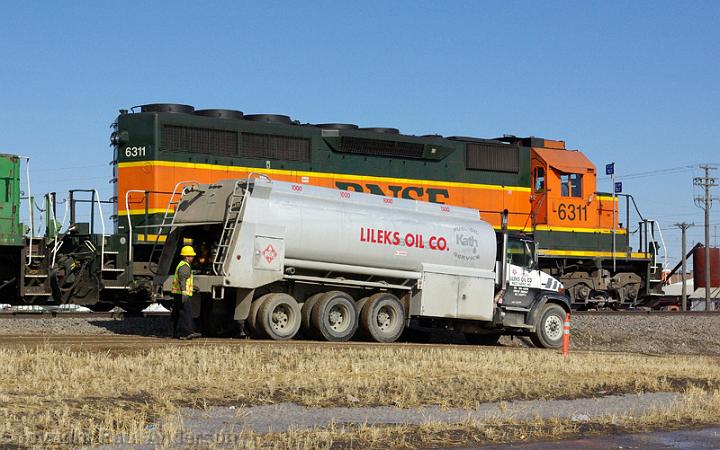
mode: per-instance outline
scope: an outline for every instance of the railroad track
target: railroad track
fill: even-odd
[[[676,311],[654,310],[600,310],[596,311],[573,311],[570,316],[591,316],[595,315],[602,316],[665,316],[669,317],[682,316],[715,316],[720,315],[720,311]]]
[[[35,319],[58,318],[72,318],[95,319],[122,319],[126,316],[124,312],[72,312],[50,311],[0,311],[0,319]]]
[[[169,316],[169,313],[155,312],[144,313],[139,316],[135,315],[131,315],[125,312],[84,312],[62,311],[0,311],[0,320],[5,319],[41,319],[64,318],[99,319],[123,319],[127,317],[158,317]]]

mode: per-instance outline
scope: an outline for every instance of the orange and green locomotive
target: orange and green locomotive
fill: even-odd
[[[274,179],[477,209],[482,218],[499,229],[503,211],[507,211],[509,229],[531,236],[538,244],[537,261],[539,267],[562,281],[576,308],[603,306],[633,306],[645,303],[659,284],[660,271],[652,222],[642,220],[629,227],[629,195],[622,223],[617,197],[597,191],[597,167],[580,151],[566,149],[564,141],[509,136],[493,139],[458,136],[406,135],[393,128],[364,128],[342,123],[304,124],[280,114],[246,114],[232,110],[195,110],[192,106],[171,104],[149,104],[119,113],[111,139],[115,150],[116,234],[122,236],[128,250],[120,250],[130,272],[122,276],[138,290],[152,277],[152,259],[163,239],[162,223],[184,183],[211,183],[218,180],[264,174]]]

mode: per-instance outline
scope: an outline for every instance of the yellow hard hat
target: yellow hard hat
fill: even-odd
[[[183,247],[180,254],[182,255],[180,256],[196,256],[196,253],[191,245],[187,245]]]

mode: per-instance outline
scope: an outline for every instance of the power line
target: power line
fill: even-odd
[[[664,169],[653,170],[651,171],[639,172],[621,175],[616,175],[615,178],[624,180],[647,177],[654,176],[661,174],[668,175],[666,174],[679,173],[686,172],[697,168],[699,166],[695,164],[695,165],[680,166]],[[603,177],[598,180],[607,180],[611,179],[611,177]]]

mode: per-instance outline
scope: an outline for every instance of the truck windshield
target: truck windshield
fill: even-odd
[[[533,262],[533,257],[530,245],[525,240],[509,238],[507,244],[508,262],[514,265],[527,268],[532,268]]]

